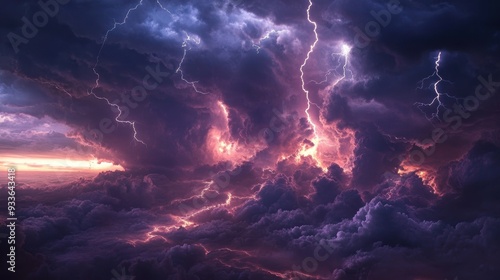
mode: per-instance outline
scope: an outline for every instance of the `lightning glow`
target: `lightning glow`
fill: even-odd
[[[231,130],[229,124],[229,108],[221,101],[217,101],[217,106],[214,111],[217,118],[209,130],[206,137],[206,149],[211,152],[206,153],[208,160],[214,163],[222,161],[228,161],[249,160],[254,154],[259,147],[251,147],[243,145],[236,140],[234,140],[231,134]]]
[[[336,86],[347,77],[347,73],[348,69],[347,69],[349,62],[349,57],[352,47],[346,44],[342,44],[341,47],[341,51],[342,52],[331,54],[335,56],[335,55],[339,56],[339,60],[343,58],[344,63],[342,65],[342,74],[335,82],[330,85],[330,89]],[[352,77],[352,73],[351,71],[351,75]]]
[[[340,66],[342,70],[341,72],[341,76],[335,80],[336,81],[331,84],[325,89],[329,90],[334,87],[347,77],[347,73],[350,72],[350,76],[353,76],[352,72],[348,68],[349,61],[349,57],[352,47],[344,43],[342,43],[340,47],[340,52],[336,53],[332,53],[332,57],[337,59],[338,65],[334,68],[330,69],[326,72],[324,80],[318,82],[314,80],[309,81],[316,84],[316,85],[320,85],[328,82],[329,76],[333,73],[337,71]]]
[[[148,231],[143,239],[135,240],[130,240],[127,242],[135,246],[139,242],[146,243],[157,237],[167,241],[162,235],[164,235],[170,232],[177,230],[181,228],[190,228],[199,225],[195,222],[190,220],[197,215],[209,210],[221,207],[228,207],[231,205],[232,197],[232,193],[226,193],[227,197],[225,202],[211,205],[203,207],[197,210],[195,210],[183,216],[169,215],[174,222],[173,224],[167,226],[161,225],[155,225],[152,230]],[[196,195],[189,198],[186,200],[197,198],[203,198],[205,194],[210,188],[210,183],[208,183],[202,190],[200,195]],[[175,200],[171,203],[176,203],[178,202],[183,203],[182,200]]]
[[[438,189],[437,176],[436,172],[430,169],[424,169],[418,166],[412,166],[409,162],[405,161],[401,163],[401,166],[397,173],[401,176],[410,174],[414,174],[419,177],[426,186],[429,186],[432,192],[437,195],[441,197],[445,193]]]
[[[342,44],[341,49],[342,56],[343,54],[346,58],[349,55],[352,48],[351,46],[350,48],[350,46],[346,44]]]

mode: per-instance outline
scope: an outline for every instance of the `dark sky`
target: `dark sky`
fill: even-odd
[[[185,279],[190,280],[333,279],[337,280],[498,279],[500,258],[500,97],[500,2],[493,0],[466,1],[406,0],[217,0],[213,1],[123,0],[45,0],[37,1],[6,1],[0,11],[0,167],[17,167],[17,207],[16,274],[6,271],[7,242],[1,242],[1,279],[106,279],[125,280]],[[7,181],[1,181],[1,204],[7,206]],[[6,232],[6,213],[2,209],[0,233]]]

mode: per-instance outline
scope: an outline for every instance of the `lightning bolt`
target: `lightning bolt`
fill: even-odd
[[[103,41],[99,50],[94,67],[92,69],[96,77],[95,84],[92,88],[88,93],[88,95],[91,95],[100,100],[104,100],[108,105],[117,109],[119,113],[115,118],[116,122],[130,125],[134,132],[133,138],[137,142],[147,146],[143,141],[136,137],[138,133],[136,129],[135,122],[131,121],[120,120],[122,113],[121,109],[119,105],[111,102],[105,97],[101,97],[95,94],[93,91],[99,87],[100,75],[96,69],[98,65],[100,60],[100,56],[105,45],[108,37],[111,32],[115,30],[119,26],[125,24],[131,12],[136,10],[140,6],[141,6],[144,0],[140,0],[138,4],[137,4],[132,8],[128,10],[122,22],[118,22],[114,21],[113,27],[106,32],[103,38]]]
[[[347,74],[347,67],[349,63],[349,58],[350,52],[352,48],[348,45],[346,44],[342,44],[341,47],[341,52],[339,53],[335,53],[332,55],[338,55],[339,57],[339,61],[342,57],[344,59],[344,63],[342,67],[342,76],[335,81],[332,85],[332,87],[334,87],[339,83],[346,78]],[[351,72],[351,76],[353,75],[352,73],[349,69],[349,72]]]
[[[300,77],[301,81],[301,87],[304,93],[307,100],[307,106],[305,112],[307,119],[313,130],[314,137],[311,141],[312,143],[312,147],[309,145],[303,144],[301,150],[298,155],[298,157],[303,156],[311,156],[316,162],[320,166],[322,166],[319,161],[316,157],[317,153],[317,147],[320,141],[320,138],[318,133],[316,124],[313,121],[309,112],[313,104],[310,99],[309,92],[306,88],[306,83],[304,79],[304,68],[307,64],[309,60],[312,53],[313,53],[316,46],[319,41],[319,37],[317,31],[317,23],[311,20],[310,11],[313,4],[311,0],[309,0],[309,4],[307,10],[306,9],[308,22],[314,26],[313,30],[315,38],[314,42],[310,46],[309,50],[304,60],[299,69],[301,73]]]
[[[46,84],[51,86],[62,92],[63,92],[71,98],[73,98],[73,96],[64,88],[56,83],[51,81],[45,80],[44,81],[43,79],[39,81],[43,84]]]
[[[208,94],[197,89],[196,84],[199,81],[191,81],[187,80],[184,76],[184,73],[182,69],[182,66],[186,57],[187,53],[191,48],[188,43],[191,41],[198,45],[201,43],[200,39],[194,39],[190,37],[188,33],[184,31],[186,38],[183,42],[182,45],[183,51],[183,55],[178,67],[176,71],[176,73],[180,73],[181,77],[182,80],[186,83],[190,85],[197,93],[204,94]]]
[[[95,84],[88,93],[88,95],[91,95],[100,100],[104,100],[109,106],[116,108],[118,114],[115,118],[115,122],[130,125],[134,133],[133,137],[136,142],[146,145],[143,141],[138,138],[138,134],[135,121],[128,121],[119,119],[123,113],[119,105],[110,101],[108,98],[96,95],[94,91],[99,87],[100,75],[97,70],[96,70],[99,64],[101,54],[106,43],[109,35],[112,32],[119,26],[126,24],[130,13],[136,10],[143,4],[143,0],[140,0],[136,5],[128,10],[125,16],[121,22],[114,21],[112,28],[106,31],[105,35],[103,36],[103,40],[97,55],[96,61],[92,69],[96,77]],[[193,41],[199,45],[200,41],[193,40],[186,32],[187,38],[183,43],[182,46],[184,50],[183,56],[180,63],[178,69],[177,67],[176,73],[180,72],[182,80],[189,84],[194,88],[197,93],[207,94],[198,90],[194,84],[198,82],[190,82],[184,78],[184,74],[181,68],[189,48],[188,43],[189,41]],[[171,12],[162,5],[159,0],[155,1],[161,9],[167,12],[172,16],[174,16]]]
[[[252,47],[256,49],[257,55],[260,52],[261,46],[262,41],[269,39],[270,39],[270,35],[274,33],[277,33],[278,31],[273,29],[273,30],[268,31],[267,33],[258,40],[258,43],[254,43]]]
[[[347,77],[347,73],[349,72],[352,78],[353,74],[351,70],[347,69],[349,62],[349,57],[352,47],[342,42],[340,52],[336,53],[332,53],[331,56],[335,58],[337,55],[337,63],[338,63],[336,67],[328,70],[324,76],[324,80],[320,81],[312,80],[308,83],[313,83],[317,85],[321,85],[328,82],[330,75],[334,72],[338,72],[338,68],[341,67],[342,71],[342,75],[324,89],[328,91],[335,87],[338,84]],[[321,110],[321,108],[318,104],[311,102],[311,104],[316,106],[317,108]]]
[[[352,71],[347,68],[349,64],[349,57],[352,47],[344,43],[342,43],[340,47],[341,48],[340,52],[336,53],[332,53],[332,57],[337,57],[337,61],[338,63],[336,67],[332,69],[330,69],[326,72],[324,80],[320,81],[311,80],[309,83],[315,83],[316,85],[320,85],[328,82],[329,77],[333,72],[337,72],[338,68],[341,67],[342,73],[340,77],[327,88],[330,89],[334,87],[347,77],[347,74],[349,71],[351,78],[353,75]]]
[[[314,105],[321,109],[318,105],[312,102],[310,96],[310,92],[306,87],[306,83],[304,79],[305,75],[304,69],[308,63],[319,41],[319,36],[317,30],[318,26],[316,22],[311,19],[311,9],[313,5],[312,0],[309,0],[309,4],[306,11],[308,22],[314,26],[313,31],[315,39],[311,45],[303,62],[300,67],[301,88],[305,95],[307,102],[305,113],[307,120],[311,127],[313,132],[312,139],[305,139],[299,151],[295,156],[295,160],[299,161],[303,158],[309,157],[314,161],[317,166],[321,168],[326,172],[328,166],[327,162],[331,161],[335,161],[333,149],[334,151],[340,144],[330,139],[327,135],[340,135],[344,133],[335,130],[331,131],[330,127],[324,124],[320,116],[319,123],[315,123],[310,112],[312,106]],[[328,70],[325,76],[325,80],[316,84],[328,83],[329,75],[334,72],[341,72],[340,76],[337,78],[326,87],[326,92],[340,84],[339,83],[347,78],[349,73],[353,76],[352,71],[348,69],[351,50],[352,48],[347,44],[340,42],[339,46],[340,50],[336,53],[332,53],[332,57],[337,59],[338,63],[335,68]],[[320,144],[330,148],[324,152],[320,152]]]
[[[175,16],[158,1],[160,0],[157,0],[156,2],[162,10],[166,11],[167,12],[173,17]]]
[[[197,89],[196,85],[195,84],[199,82],[197,81],[189,81],[184,77],[184,73],[182,69],[182,64],[183,64],[186,57],[187,53],[191,48],[188,43],[188,42],[192,41],[198,45],[202,42],[198,39],[198,40],[191,38],[187,32],[183,31],[187,38],[183,41],[182,45],[183,51],[183,55],[179,64],[178,68],[176,69],[176,73],[180,73],[181,77],[182,80],[186,83],[192,86],[192,87],[197,93],[204,94],[208,94]],[[173,14],[167,9],[157,0],[156,2],[162,10],[166,11],[167,12],[176,20],[178,17]]]
[[[430,120],[437,118],[439,121],[439,116],[440,108],[444,108],[447,109],[447,107],[443,104],[442,97],[445,96],[452,99],[457,100],[457,98],[449,95],[450,94],[439,92],[439,84],[442,82],[450,82],[443,79],[439,72],[439,69],[441,61],[442,52],[439,52],[436,58],[434,72],[430,75],[419,82],[420,84],[419,89],[423,89],[425,81],[426,81],[436,76],[438,80],[428,87],[432,86],[434,91],[436,95],[430,103],[425,103],[417,102],[415,103],[421,111],[425,114],[427,119]],[[436,105],[437,103],[436,112],[432,113],[431,118],[427,118],[427,114],[420,108],[425,107],[431,107]]]

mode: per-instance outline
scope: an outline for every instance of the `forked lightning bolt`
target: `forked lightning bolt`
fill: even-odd
[[[338,64],[336,68],[330,69],[326,72],[324,80],[317,82],[319,81],[311,80],[310,82],[320,85],[328,82],[329,77],[332,73],[337,71],[337,70],[341,65],[342,69],[341,73],[342,72],[341,76],[330,85],[329,88],[333,88],[347,77],[347,73],[349,72],[352,78],[353,74],[351,70],[347,69],[349,62],[349,56],[352,48],[348,45],[344,43],[342,43],[341,47],[341,51],[338,53],[334,53],[333,52],[332,57],[337,57]]]
[[[309,156],[316,162],[316,164],[326,172],[327,167],[319,156],[319,144],[329,142],[327,138],[322,138],[318,129],[320,128],[313,120],[310,112],[312,105],[319,106],[312,102],[310,98],[310,93],[306,86],[304,69],[311,57],[319,41],[319,37],[317,31],[318,26],[316,22],[311,19],[312,0],[309,0],[309,4],[306,11],[308,22],[314,26],[313,31],[315,39],[311,45],[303,62],[300,67],[300,75],[302,91],[304,92],[307,101],[307,105],[305,112],[307,119],[313,130],[313,136],[309,144],[303,143],[301,148],[295,160]],[[335,69],[329,70],[325,76],[325,82],[328,82],[328,76],[335,70],[342,66],[342,75],[327,87],[329,89],[333,88],[346,78],[348,73],[352,71],[348,70],[349,58],[351,47],[343,42],[340,46],[340,52],[331,54],[338,57],[338,61],[339,63]]]
[[[339,53],[333,54],[335,55],[339,55],[339,56],[344,58],[344,63],[342,67],[342,76],[335,81],[332,85],[334,87],[339,83],[345,79],[347,75],[347,67],[349,63],[349,56],[351,49],[351,47],[350,46],[346,44],[342,44],[341,48],[341,52]],[[352,73],[351,71],[351,75],[352,77]]]
[[[98,67],[100,56],[107,40],[109,34],[119,26],[125,24],[127,20],[130,13],[138,8],[143,2],[143,0],[140,0],[138,4],[132,8],[128,10],[122,22],[114,22],[113,27],[106,32],[104,36],[103,41],[99,50],[93,70],[94,73],[97,77],[94,85],[88,94],[93,96],[98,99],[106,101],[108,105],[113,107],[117,109],[119,113],[115,118],[116,123],[122,123],[127,124],[131,126],[134,132],[134,136],[133,137],[136,142],[146,145],[143,141],[137,138],[137,131],[135,126],[135,122],[130,121],[120,120],[122,113],[121,109],[119,105],[111,102],[105,97],[101,97],[95,94],[94,90],[99,87],[100,76],[96,69]]]
[[[261,48],[262,48],[261,45],[262,41],[269,39],[271,34],[276,33],[279,31],[273,29],[269,31],[257,41],[259,42],[252,45],[253,48],[255,48],[257,53],[259,53]]]
[[[192,86],[192,87],[197,93],[204,94],[208,94],[197,89],[196,84],[199,81],[188,81],[184,76],[183,69],[182,71],[182,66],[186,57],[187,53],[187,51],[191,49],[189,45],[190,40],[198,45],[202,42],[198,39],[195,39],[191,38],[187,32],[184,32],[187,38],[183,41],[182,45],[183,51],[183,55],[178,67],[176,71],[176,73],[180,73],[181,77],[182,80],[186,83]]]
[[[315,155],[317,152],[317,147],[320,139],[317,130],[316,124],[312,120],[310,113],[309,113],[312,103],[309,96],[309,92],[306,88],[306,84],[304,80],[304,68],[309,60],[312,53],[313,53],[316,46],[319,41],[317,30],[317,23],[311,20],[310,14],[310,10],[312,6],[312,0],[309,0],[309,4],[307,10],[306,9],[307,15],[307,19],[314,27],[313,31],[315,38],[314,42],[311,44],[306,56],[300,68],[301,76],[300,74],[301,81],[301,85],[302,89],[305,94],[307,101],[307,106],[305,112],[307,119],[313,130],[314,138],[310,141],[313,143],[313,147],[309,147],[303,146],[301,152],[298,154],[303,155],[311,155],[316,161]]]
[[[445,96],[452,99],[457,100],[457,98],[449,95],[450,94],[439,92],[439,84],[444,81],[449,83],[449,81],[443,79],[439,72],[439,69],[441,61],[442,52],[439,52],[435,62],[435,69],[434,73],[425,78],[420,81],[420,85],[419,89],[423,89],[425,81],[437,76],[438,80],[433,84],[431,84],[436,95],[430,103],[423,103],[419,102],[415,103],[420,110],[422,106],[423,107],[429,107],[433,106],[437,103],[436,111],[431,115],[432,117],[428,120],[431,120],[435,118],[439,119],[440,108],[446,108],[441,98]]]
[[[199,40],[193,39],[184,31],[185,36],[186,34],[186,38],[183,42],[182,45],[183,51],[183,55],[179,64],[178,68],[176,69],[176,73],[180,73],[181,77],[182,80],[186,83],[192,86],[192,87],[197,93],[206,94],[208,94],[199,90],[197,88],[195,84],[199,82],[197,81],[189,81],[184,77],[184,73],[182,69],[182,66],[186,57],[187,53],[187,51],[191,49],[188,44],[191,41],[198,45],[202,42]],[[156,2],[159,6],[162,9],[167,12],[175,19],[179,18],[173,14],[167,9],[157,0]]]
[[[131,121],[119,120],[122,115],[122,111],[119,105],[110,101],[108,98],[99,96],[95,94],[94,90],[99,87],[100,75],[96,69],[98,66],[100,61],[100,57],[104,47],[107,41],[109,34],[117,28],[117,27],[125,24],[131,12],[137,10],[139,6],[143,5],[143,0],[140,0],[135,6],[128,10],[125,16],[121,22],[114,22],[113,27],[107,30],[103,38],[103,41],[98,52],[95,65],[92,69],[94,73],[97,77],[94,85],[88,93],[98,99],[106,101],[108,105],[117,109],[119,114],[115,118],[116,122],[130,125],[134,132],[134,136],[133,137],[136,142],[146,145],[144,142],[137,137],[137,130],[135,124],[135,122]],[[207,94],[198,90],[195,85],[198,81],[191,82],[184,78],[184,74],[181,68],[189,48],[188,42],[191,41],[195,42],[196,44],[200,44],[200,40],[195,40],[185,33],[187,37],[183,42],[182,47],[184,51],[181,61],[178,68],[177,67],[176,73],[181,73],[181,79],[188,84],[192,86],[195,91],[199,93]],[[155,1],[161,9],[167,12],[172,16],[174,16],[171,12],[162,5],[159,0]]]

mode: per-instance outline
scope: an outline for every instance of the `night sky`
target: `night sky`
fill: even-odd
[[[500,279],[500,96],[500,2],[493,0],[153,0],[6,0],[0,10],[0,275],[1,279],[124,280],[269,280],[280,279],[391,280]],[[16,273],[7,270],[7,168],[16,167]]]

